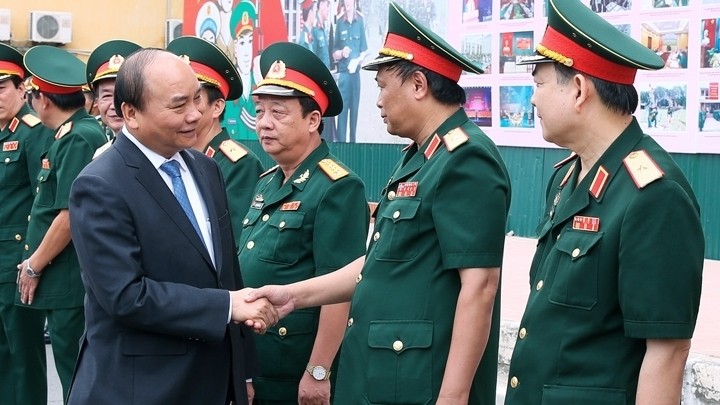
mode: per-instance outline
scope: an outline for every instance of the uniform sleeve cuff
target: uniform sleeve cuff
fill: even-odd
[[[647,339],[691,339],[695,328],[695,322],[685,322],[640,321],[624,320],[625,335],[630,338]]]

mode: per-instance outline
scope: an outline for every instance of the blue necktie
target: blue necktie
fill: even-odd
[[[203,237],[198,224],[186,191],[181,175],[179,162],[175,160],[171,160],[162,164],[159,168],[171,177],[174,195],[192,224],[202,241]]]

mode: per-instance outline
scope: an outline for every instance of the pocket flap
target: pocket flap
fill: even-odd
[[[296,229],[301,228],[305,214],[304,212],[287,212],[279,211],[274,214],[270,218],[268,223],[272,226],[277,228],[281,231],[284,229]]]
[[[13,241],[20,242],[24,239],[27,230],[27,226],[12,226],[8,227],[0,227],[0,241]]]
[[[252,226],[256,223],[262,212],[262,210],[254,209],[255,208],[250,208],[242,222],[243,226],[243,228],[250,226]]]
[[[313,333],[317,330],[318,316],[315,310],[310,311],[306,310],[299,310],[291,313],[286,317],[279,321],[279,323],[273,327],[267,329],[267,333],[277,335],[281,337],[303,334]]]
[[[408,199],[404,198],[399,198],[391,202],[381,212],[382,217],[390,219],[395,222],[407,219],[415,218],[422,200],[419,198]]]
[[[418,321],[372,321],[370,324],[368,338],[368,345],[373,348],[392,350],[399,354],[410,349],[418,349],[431,347],[433,335],[433,325],[432,321],[416,320]]]
[[[592,232],[576,230],[567,228],[562,231],[558,240],[555,246],[560,251],[570,255],[573,261],[581,258],[587,254],[601,239],[603,234],[602,232]]]

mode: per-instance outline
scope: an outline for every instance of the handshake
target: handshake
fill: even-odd
[[[231,320],[237,324],[243,323],[247,326],[253,329],[256,333],[263,334],[269,328],[277,324],[280,319],[284,317],[295,309],[294,305],[289,292],[285,286],[273,286],[265,286],[258,289],[247,288],[240,290],[230,292],[232,300]]]

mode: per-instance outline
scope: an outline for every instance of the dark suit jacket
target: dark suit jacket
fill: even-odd
[[[70,199],[71,228],[81,267],[83,282],[87,292],[85,303],[86,327],[69,399],[69,404],[225,404],[230,386],[234,388],[237,403],[246,404],[245,377],[254,374],[254,350],[249,330],[227,323],[230,300],[227,290],[242,289],[242,284],[222,177],[216,163],[198,152],[188,150],[181,152],[206,204],[211,224],[216,266],[212,262],[206,249],[171,191],[151,163],[125,135],[120,134],[111,148],[86,167],[73,184]]]

